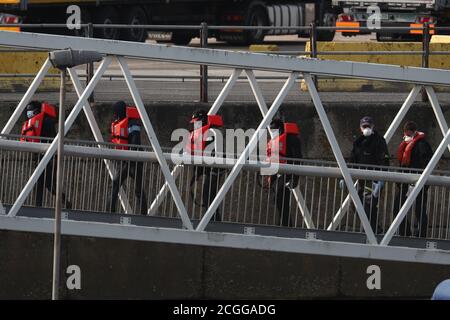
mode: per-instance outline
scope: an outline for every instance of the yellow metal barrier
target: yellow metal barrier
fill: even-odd
[[[48,53],[43,52],[6,51],[8,52],[0,52],[0,73],[3,77],[0,77],[0,92],[22,92],[26,90],[34,79],[34,77],[20,77],[17,75],[26,74],[30,74],[34,75],[38,72],[48,56]],[[54,91],[59,89],[59,78],[46,78],[41,84],[38,90],[41,91]],[[49,74],[58,74],[58,70],[54,69],[50,69]],[[11,77],[4,76],[11,74]]]
[[[418,42],[317,42],[317,52],[349,51],[351,52],[390,51],[422,51],[422,43]],[[399,90],[408,90],[411,86],[378,81],[351,79],[319,79],[318,84],[319,91],[347,91],[351,92],[362,91],[392,91],[393,87]],[[361,62],[422,67],[422,54],[391,54],[375,54],[353,55],[337,54],[317,55],[320,59]],[[430,51],[450,51],[450,37],[438,36],[434,35],[430,44]],[[430,68],[434,68],[450,70],[450,62],[449,55],[430,55],[429,63]],[[310,52],[310,43],[308,42],[305,49],[306,52]],[[306,85],[302,83],[302,90],[306,90]],[[438,88],[439,91],[445,90],[448,91],[448,88]]]

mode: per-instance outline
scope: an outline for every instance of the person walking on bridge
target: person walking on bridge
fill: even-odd
[[[427,142],[425,133],[418,131],[418,125],[412,121],[408,121],[403,128],[403,140],[398,148],[397,158],[401,167],[415,169],[424,169],[432,158],[433,152],[429,143]],[[416,234],[422,237],[426,237],[427,231],[427,225],[428,221],[427,214],[428,186],[425,186],[418,195],[415,202],[414,209],[416,219],[418,223],[418,230]],[[394,204],[394,211],[397,214],[408,196],[414,185],[402,184],[397,184],[397,192]],[[405,217],[399,228],[400,235],[405,236],[411,236],[412,232],[409,219]],[[412,172],[407,170],[405,172]]]
[[[190,155],[199,157],[204,156],[208,156],[212,157],[216,156],[216,138],[213,130],[218,130],[223,127],[223,118],[219,115],[210,115],[204,110],[201,109],[194,112],[191,118],[189,132],[190,130],[189,142],[186,147],[186,150]],[[191,197],[196,205],[208,209],[215,198],[220,188],[220,180],[223,170],[218,168],[204,167],[196,167],[190,182]],[[212,217],[212,221],[221,222],[222,216],[218,208]],[[196,189],[197,185],[196,181],[202,178],[202,183],[198,185],[201,189],[201,196],[196,196]]]
[[[298,164],[298,160],[302,158],[302,151],[301,142],[299,138],[299,129],[296,123],[287,123],[276,117],[270,124],[270,129],[272,132],[272,137],[267,146],[267,153],[268,161],[271,162],[275,159],[282,164]],[[280,218],[281,225],[286,227],[293,226],[290,216],[290,194],[298,185],[299,177],[295,175],[279,174],[267,176],[264,183],[264,188],[274,188],[275,192],[276,207]]]
[[[24,142],[45,143],[56,137],[56,122],[57,114],[55,106],[52,105],[45,102],[33,101],[26,106],[26,115],[27,119],[23,124],[21,130],[21,136],[20,141]],[[56,166],[53,165],[53,158],[48,163],[44,172],[39,178],[36,184],[36,192],[35,205],[38,207],[42,207],[43,203],[44,187],[55,196],[56,194]],[[62,194],[62,201],[65,205],[67,209],[71,209],[71,204],[68,200],[64,192]],[[42,155],[34,155],[33,160],[39,163]]]
[[[116,146],[116,150],[140,150],[141,140],[141,126],[139,121],[140,117],[136,107],[127,106],[124,101],[118,101],[113,105],[114,119],[111,125],[111,140]],[[142,193],[143,185],[143,166],[142,162],[130,162],[118,161],[116,167],[116,173],[113,178],[112,187],[112,194],[110,204],[110,211],[115,213],[120,186],[122,186],[127,177],[134,178],[134,191],[136,199],[136,211],[143,215],[147,215],[147,199],[144,191]]]
[[[360,121],[360,136],[354,141],[350,159],[350,163],[355,164],[362,169],[370,169],[370,166],[389,166],[389,153],[385,139],[375,129],[375,124],[373,118],[369,116],[365,116]],[[375,233],[382,233],[382,229],[378,225],[378,207],[381,191],[385,183],[381,181],[359,181],[358,183],[358,193],[360,198],[363,203],[365,211],[368,216],[372,228]],[[344,183],[342,179],[341,184]]]

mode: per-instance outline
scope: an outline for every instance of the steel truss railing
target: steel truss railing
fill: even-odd
[[[125,167],[133,173],[137,167],[142,179],[127,179],[124,198],[131,204],[131,212],[140,213],[143,202],[155,198],[164,185],[164,179],[158,165],[154,151],[147,147],[140,151],[129,151],[115,150],[111,144],[103,143],[103,148],[99,149],[96,142],[68,141],[65,147],[64,178],[67,200],[71,201],[71,209],[92,212],[110,212],[109,201],[111,197],[112,184],[109,178],[106,163],[112,163],[114,167]],[[296,159],[291,160],[302,165],[281,165],[278,172],[282,176],[290,177],[299,176],[299,186],[290,194],[283,195],[288,199],[287,210],[282,214],[287,214],[291,227],[313,230],[326,230],[334,209],[341,208],[348,191],[340,186],[341,173],[336,163]],[[276,203],[280,190],[276,188],[262,189],[260,170],[267,164],[253,159],[245,165],[219,208],[221,221],[236,223],[247,223],[266,226],[279,226],[283,224]],[[13,204],[27,177],[33,169],[39,154],[44,154],[49,146],[45,143],[33,144],[16,141],[18,137],[7,135],[0,151],[0,198],[6,206]],[[215,168],[220,176],[218,180],[225,178],[236,163],[236,159],[231,154],[228,163],[214,164],[215,157],[196,157],[192,160],[189,157],[173,154],[168,150],[163,154],[169,165],[174,166],[178,163],[198,163],[198,165],[177,166],[176,183],[191,218],[197,221],[203,217],[206,211],[199,203],[204,203],[204,189],[209,195],[218,185],[205,184],[206,174],[201,180],[191,183],[191,178],[203,168]],[[379,197],[373,204],[378,206],[376,234],[380,235],[387,229],[397,212],[394,208],[396,199],[396,189],[407,188],[412,183],[416,182],[421,172],[410,173],[401,168],[390,167],[370,168],[352,167],[348,170],[354,179],[362,179],[358,187],[371,188],[372,181],[384,181],[386,185]],[[450,240],[450,179],[448,171],[436,171],[427,181],[427,199],[425,215],[429,218],[425,228],[428,239]],[[153,216],[175,218],[178,213],[171,198],[164,196],[152,214]],[[361,227],[352,209],[348,208],[345,213],[346,219],[340,223],[338,230],[360,233]],[[46,191],[44,207],[54,207],[54,198]],[[37,190],[27,198],[25,205],[34,206]],[[365,208],[374,201],[362,198]],[[144,191],[136,197],[135,193],[136,187]],[[52,175],[48,172],[44,176],[47,180]],[[298,199],[295,194],[300,194],[303,199]],[[313,212],[309,217],[305,212]],[[421,204],[419,199],[414,205]],[[47,167],[50,172],[55,169]]]
[[[228,81],[212,106],[209,113],[214,114],[218,112],[240,74],[244,72],[248,79],[262,115],[262,119],[255,133],[232,167],[216,196],[195,228],[197,232],[204,231],[243,168],[249,163],[249,159],[265,129],[277,113],[282,103],[300,75],[305,79],[310,94],[337,162],[339,173],[343,179],[369,244],[385,246],[389,243],[422,189],[429,179],[439,160],[450,143],[450,131],[432,86],[450,86],[450,72],[443,70],[337,61],[330,61],[306,58],[283,57],[272,55],[158,45],[152,45],[126,42],[24,33],[0,32],[0,45],[24,48],[30,48],[50,50],[69,48],[80,50],[95,50],[106,56],[97,69],[91,81],[83,88],[74,70],[68,70],[79,97],[65,123],[65,135],[69,130],[80,113],[83,109],[95,138],[98,143],[103,141],[91,109],[88,98],[113,59],[117,59],[134,103],[137,107],[152,148],[165,180],[165,184],[158,195],[160,199],[170,192],[185,229],[195,231],[176,184],[177,169],[170,171],[169,167],[126,61],[126,57],[190,64],[198,64],[227,67],[234,69]],[[388,141],[399,126],[420,90],[424,87],[429,97],[440,128],[444,137],[428,165],[415,181],[414,188],[379,244],[375,236],[354,183],[352,173],[345,161],[335,135],[311,75],[382,80],[386,81],[412,83],[414,87],[392,123],[386,135]],[[270,108],[266,104],[252,70],[267,70],[290,74]],[[59,134],[50,145],[33,173],[8,213],[10,217],[16,216],[40,176],[55,153]],[[50,67],[47,59],[3,130],[1,134],[9,134]],[[314,227],[300,192],[296,191],[295,197],[308,227]],[[344,214],[342,210],[337,212],[329,229],[334,229]],[[367,175],[360,178],[376,177],[373,172],[367,171]],[[0,146],[4,148],[8,142],[0,140]],[[158,196],[150,209],[158,206]],[[108,169],[111,176],[113,169]]]

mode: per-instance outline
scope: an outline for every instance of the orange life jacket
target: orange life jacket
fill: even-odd
[[[129,125],[129,120],[132,119],[139,120],[140,118],[139,113],[136,107],[132,107],[128,106],[126,109],[126,117],[123,119],[114,121],[111,125],[111,142],[115,144],[122,145],[120,146],[116,146],[116,149],[121,150],[127,150],[130,148],[124,145],[128,145],[128,139],[129,131],[128,133]]]
[[[286,163],[286,160],[281,158],[286,158],[287,152],[287,139],[288,135],[299,135],[300,131],[296,123],[284,123],[284,132],[268,142],[267,147],[267,152],[268,162],[275,160],[271,159],[272,155],[278,154],[279,159],[279,163]]]
[[[208,130],[212,128],[218,128],[223,127],[223,120],[221,116],[217,115],[208,115],[208,119],[206,124],[199,128],[194,129],[190,134],[189,143],[187,146],[187,151],[192,155],[203,155],[203,151],[205,150],[206,146],[206,139]]]
[[[421,132],[417,132],[417,133],[412,140],[408,142],[404,141],[400,144],[398,150],[397,154],[397,158],[399,161],[401,166],[409,167],[411,160],[411,153],[417,142],[425,138],[425,133]]]
[[[41,108],[41,112],[25,122],[22,126],[21,135],[31,137],[40,137],[42,132],[43,122],[44,118],[46,115],[52,118],[56,118],[56,110],[54,106],[47,103],[42,103]],[[25,142],[40,142],[40,139],[36,138],[27,138],[23,137],[25,138],[20,138],[20,141]]]

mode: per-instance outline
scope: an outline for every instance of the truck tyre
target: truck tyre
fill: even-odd
[[[81,24],[87,24],[92,22],[92,17],[91,12],[87,9],[89,8],[82,8],[81,11]],[[80,37],[89,37],[88,30],[86,27],[82,27],[81,29],[75,29],[74,31],[74,35]]]
[[[147,25],[149,21],[145,12],[142,8],[138,6],[134,6],[126,11],[125,15],[122,22],[123,24],[132,25]],[[146,29],[136,28],[138,29],[121,29],[121,37],[123,40],[137,42],[145,42],[148,36],[148,33]]]
[[[94,24],[119,24],[120,22],[119,15],[117,9],[113,7],[109,6],[108,7],[98,8],[95,13],[94,18]],[[120,39],[120,29],[114,28],[94,28],[94,36],[97,38],[116,40]]]
[[[246,30],[242,32],[223,32],[219,33],[216,37],[219,41],[224,41],[232,45],[239,45],[241,46],[253,44],[258,44],[263,42],[267,31],[265,30]],[[250,6],[244,25],[253,26],[269,26],[268,17],[265,8],[260,5],[255,6]]]
[[[323,41],[328,42],[333,41],[336,31],[334,30],[319,30],[317,36],[318,41]],[[323,15],[322,23],[319,25],[329,27],[334,27],[336,24],[336,14],[329,12],[328,12]]]
[[[174,31],[172,34],[171,42],[175,44],[175,45],[179,45],[184,46],[188,45],[191,41],[193,37],[192,35],[184,31]]]
[[[256,6],[252,11],[251,9],[246,20],[246,25],[253,26],[268,26],[269,23],[267,13],[264,7],[260,6]],[[245,44],[259,44],[263,42],[267,31],[262,29],[253,30],[245,31],[244,34]]]

